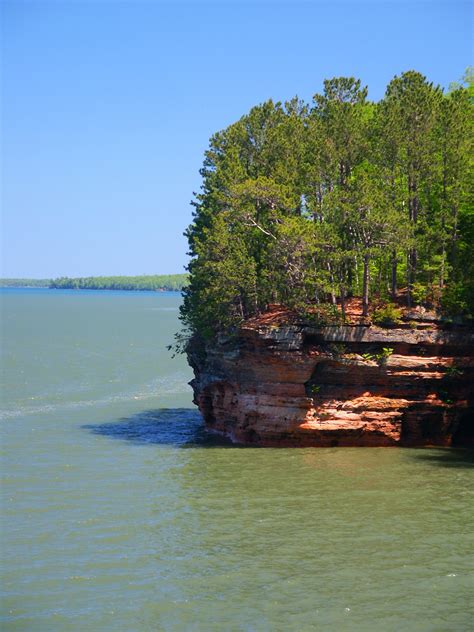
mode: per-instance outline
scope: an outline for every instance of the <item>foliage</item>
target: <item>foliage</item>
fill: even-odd
[[[380,366],[385,365],[388,359],[393,353],[394,349],[392,348],[387,347],[383,347],[381,351],[376,357],[377,357],[377,361]]]
[[[470,287],[458,282],[459,283],[452,283],[444,289],[441,302],[445,315],[450,318],[462,316],[470,318],[472,317],[471,308],[472,303],[468,294]]]
[[[384,327],[387,327],[399,324],[401,321],[401,310],[393,304],[389,303],[384,306],[376,309],[372,316],[372,322],[377,325]]]
[[[347,352],[346,345],[343,343],[331,343],[328,347],[328,352],[335,358],[340,358]]]
[[[453,364],[453,365],[447,367],[446,370],[445,374],[448,378],[452,378],[460,376],[463,374],[463,370],[460,369],[460,368]]]
[[[472,188],[473,90],[471,74],[445,94],[418,72],[408,71],[392,79],[381,102],[374,103],[367,100],[367,88],[352,76],[325,80],[323,91],[309,105],[296,98],[284,103],[269,101],[254,107],[237,122],[212,136],[203,161],[201,191],[195,196],[193,222],[186,231],[191,259],[189,266],[190,281],[184,292],[181,319],[191,338],[195,333],[209,340],[264,310],[269,303],[281,303],[318,325],[345,321],[347,299],[361,296],[364,316],[368,316],[373,296],[381,303],[395,297],[399,287],[406,287],[407,306],[428,302],[453,314],[465,316],[474,313],[474,196]],[[400,311],[390,304],[376,310],[372,321],[386,326],[400,321]]]
[[[465,373],[459,366],[452,364],[446,367],[444,375],[441,382],[441,386],[438,390],[438,398],[448,405],[452,405],[455,401],[456,383],[460,377]]]
[[[321,389],[321,387],[320,385],[312,384],[309,388],[311,395],[314,399],[317,397]]]
[[[386,365],[388,359],[393,353],[394,349],[387,347],[383,347],[381,351],[377,353],[363,353],[362,358],[366,361],[373,361],[377,363],[381,367]]]
[[[340,312],[335,305],[329,304],[319,304],[315,306],[309,306],[305,304],[297,306],[297,311],[302,321],[306,324],[316,327],[320,327],[343,324],[344,320]]]
[[[429,288],[425,285],[421,283],[414,283],[412,286],[412,298],[415,304],[421,305],[429,303]]]

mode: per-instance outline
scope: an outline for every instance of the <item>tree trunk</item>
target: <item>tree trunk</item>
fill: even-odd
[[[411,252],[410,250],[407,254],[407,307],[411,307],[411,295],[412,287],[411,266]]]
[[[348,292],[349,296],[352,295],[353,284],[354,276],[353,267],[352,269],[351,261],[348,260],[346,266],[345,265],[347,272],[347,280]]]
[[[407,306],[411,308],[412,300],[412,295],[413,285],[416,279],[417,267],[417,248],[415,244],[409,251],[407,263]],[[408,202],[409,218],[414,228],[417,224],[419,209],[419,199],[417,193],[417,189],[418,189],[416,180],[410,176],[408,178]]]
[[[328,261],[327,266],[328,270],[330,274],[331,290],[331,303],[334,305],[338,304],[337,303],[336,296],[334,290],[334,278],[331,266],[329,262]]]
[[[392,300],[395,300],[397,292],[397,257],[396,252],[394,249],[392,252],[392,260],[391,283],[391,294]]]
[[[368,315],[369,295],[369,264],[370,258],[368,254],[364,255],[363,274],[363,285],[362,316],[365,317]]]
[[[453,260],[455,259],[457,252],[458,228],[458,222],[459,210],[457,204],[453,204],[452,210],[453,222],[453,227],[451,241],[451,251]]]
[[[377,293],[379,297],[382,284],[382,279],[384,271],[384,262],[381,258],[379,261],[378,267],[377,284]]]
[[[345,297],[346,293],[345,291],[345,287],[341,285],[340,289],[341,303],[341,308],[343,320],[345,323],[346,318],[345,301]]]
[[[254,306],[255,314],[258,315],[259,313],[259,307],[258,294],[258,290],[257,281],[255,281],[254,288]]]
[[[241,293],[240,295],[239,293],[238,305],[239,303],[239,312],[242,319],[245,319],[244,312]]]
[[[358,260],[357,256],[354,256],[354,260],[355,280],[355,290],[356,296],[359,292],[359,286],[360,288],[359,279],[359,271]]]
[[[446,256],[446,249],[444,240],[444,236],[443,239],[443,243],[441,261],[440,268],[439,285],[440,289],[443,289],[444,285],[445,264]]]

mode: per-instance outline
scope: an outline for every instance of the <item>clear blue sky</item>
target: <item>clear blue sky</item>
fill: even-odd
[[[191,220],[190,199],[200,185],[199,169],[209,136],[239,118],[252,106],[267,99],[284,100],[296,95],[308,100],[322,88],[323,79],[343,75],[359,76],[369,87],[369,97],[379,100],[392,76],[413,68],[445,87],[460,78],[472,59],[472,17],[469,2],[424,0],[398,1],[310,1],[194,2],[59,0],[54,2],[2,0],[3,47],[2,64],[3,145],[2,158],[3,277],[38,277],[181,272],[186,262],[186,243],[182,233]]]

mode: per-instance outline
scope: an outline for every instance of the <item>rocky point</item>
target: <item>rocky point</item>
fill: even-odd
[[[474,412],[473,393],[474,359],[474,330],[460,326],[445,327],[422,310],[407,315],[404,323],[388,328],[359,324],[315,327],[288,317],[286,312],[275,308],[260,317],[243,324],[235,336],[220,339],[212,345],[191,344],[188,355],[196,377],[191,383],[195,399],[208,429],[222,433],[237,442],[268,446],[466,446],[474,444],[473,431]]]

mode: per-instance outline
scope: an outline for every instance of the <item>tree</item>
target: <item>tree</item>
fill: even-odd
[[[385,251],[393,249],[404,237],[405,228],[391,202],[390,187],[380,176],[375,167],[368,162],[364,162],[353,170],[345,188],[336,189],[327,200],[328,209],[327,218],[338,230],[342,237],[340,242],[346,253],[345,260],[350,262],[355,256],[363,260],[362,282],[362,296],[363,316],[368,316],[370,284],[370,264],[372,259],[382,257]]]
[[[416,281],[419,264],[419,251],[422,241],[424,224],[428,218],[429,192],[435,170],[436,147],[435,142],[435,132],[437,116],[442,96],[441,90],[428,81],[423,75],[414,71],[409,71],[393,79],[388,85],[382,105],[383,119],[383,132],[388,138],[387,146],[391,153],[390,159],[394,162],[396,177],[402,181],[404,190],[402,203],[406,207],[413,235],[413,243],[407,254],[407,301],[411,304],[413,286]]]
[[[256,299],[256,280],[255,261],[249,256],[240,226],[233,223],[227,213],[220,213],[214,217],[211,224],[194,243],[197,258],[189,265],[190,277],[190,285],[184,289],[184,299],[180,314],[185,324],[192,331],[199,331],[203,337],[210,338],[217,333],[233,327],[255,311]]]

